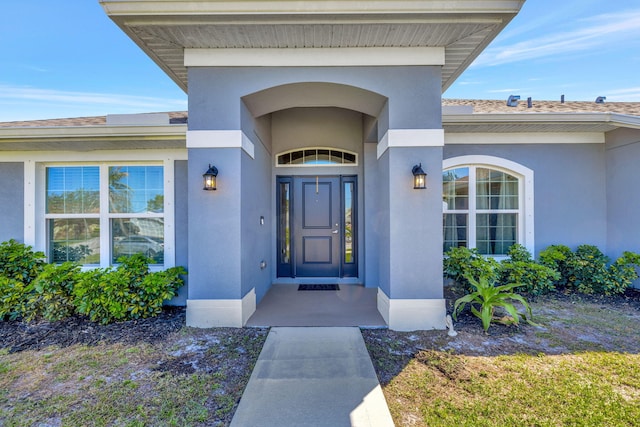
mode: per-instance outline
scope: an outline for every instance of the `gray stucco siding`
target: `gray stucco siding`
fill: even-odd
[[[22,242],[24,241],[24,164],[21,162],[0,162],[0,182],[2,182],[2,186],[0,186],[0,243],[12,239]]]
[[[187,198],[188,192],[188,174],[187,161],[182,160],[174,162],[174,166],[175,222],[174,226],[175,234],[175,265],[187,268],[188,264],[188,202]],[[178,292],[178,293],[170,302],[171,305],[186,305],[188,290],[188,282],[189,278],[187,274],[184,278],[185,284]]]
[[[269,289],[273,268],[271,248],[272,244],[272,229],[271,225],[273,221],[272,206],[271,180],[269,179],[271,168],[271,154],[254,133],[250,132],[248,136],[254,144],[254,159],[243,152],[241,165],[242,169],[241,233],[242,286],[241,290],[242,298],[255,287],[256,299],[259,302]],[[267,264],[265,269],[260,266],[263,260]],[[259,221],[264,217],[264,222]]]
[[[441,173],[432,173],[441,170],[442,160],[442,147],[417,147],[413,148],[389,148],[389,213],[390,253],[387,255],[390,263],[391,293],[389,297],[397,299],[441,299],[443,294],[442,263],[442,181]],[[423,169],[429,173],[427,190],[417,190],[413,188],[412,166],[421,162]]]
[[[189,239],[188,243],[189,261],[189,299],[241,299],[241,239],[241,162],[242,150],[238,148],[190,148],[188,153],[189,159],[189,176],[188,204]],[[207,169],[210,162],[219,169],[217,191],[204,191],[201,186],[203,174]]]
[[[366,286],[381,286],[380,272],[381,246],[380,241],[383,230],[380,230],[385,223],[381,217],[384,213],[380,212],[381,185],[389,180],[383,180],[379,171],[377,156],[377,144],[364,144],[363,162],[364,174],[364,178],[360,180],[360,184],[364,190],[359,194],[363,194],[364,215],[361,230],[364,230],[363,238],[360,239],[364,246],[364,251],[359,252],[364,254],[364,277]],[[384,290],[387,295],[389,295],[388,278]],[[385,215],[388,216],[388,209]]]
[[[430,66],[409,66],[405,67],[257,67],[253,68],[233,67],[189,67],[189,130],[218,130],[241,129],[241,97],[269,88],[286,84],[306,82],[324,82],[348,85],[365,89],[389,98],[390,105],[388,123],[389,128],[398,129],[417,129],[441,128],[441,106],[440,67]]]
[[[521,145],[449,145],[444,147],[444,159],[466,155],[487,155],[503,158],[526,166],[534,171],[534,193],[535,249],[536,253],[553,244],[563,244],[573,248],[581,244],[590,244],[595,245],[607,252],[606,168],[603,144],[523,144]]]
[[[607,174],[608,249],[608,255],[613,258],[617,258],[625,251],[640,252],[640,190],[638,186],[638,160],[640,156],[640,130],[628,129],[620,129],[609,133],[606,135],[607,147],[606,154]]]

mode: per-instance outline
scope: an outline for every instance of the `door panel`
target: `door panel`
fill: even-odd
[[[294,179],[294,220],[295,246],[295,275],[302,277],[338,277],[340,273],[340,180],[336,177],[300,177]]]
[[[277,246],[278,254],[277,273],[278,277],[358,277],[357,230],[357,178],[353,176],[294,176],[281,176],[277,178],[278,233]]]

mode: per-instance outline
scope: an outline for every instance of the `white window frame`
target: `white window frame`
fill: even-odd
[[[290,167],[297,168],[322,167],[353,167],[358,166],[359,157],[357,153],[351,151],[338,148],[326,147],[312,147],[308,147],[292,149],[275,154],[275,168],[286,168]],[[280,156],[292,153],[307,150],[321,150],[338,151],[342,153],[346,153],[354,156],[354,163],[338,163],[316,164],[312,163],[294,164],[279,164],[278,160]]]
[[[468,244],[470,248],[476,247],[476,213],[496,212],[491,210],[476,210],[476,168],[487,168],[510,174],[518,179],[518,210],[503,210],[501,213],[518,213],[518,231],[517,242],[525,247],[534,255],[535,251],[534,218],[534,171],[518,163],[503,158],[483,155],[468,155],[444,159],[442,171],[466,167],[470,169],[469,176],[473,178],[473,185],[469,184],[469,210],[445,210],[443,205],[443,213],[463,213],[468,214]],[[489,255],[497,259],[505,258],[505,255]]]
[[[150,270],[157,271],[175,266],[175,161],[180,160],[187,160],[187,154],[185,150],[127,150],[125,151],[111,151],[80,153],[60,152],[42,152],[27,156],[23,153],[8,153],[9,157],[18,161],[23,161],[25,165],[24,177],[25,191],[24,211],[25,215],[25,243],[32,246],[35,250],[47,253],[48,238],[45,215],[46,201],[46,181],[45,166],[75,166],[90,165],[109,166],[162,165],[164,169],[164,265],[150,265]],[[101,249],[101,260],[100,265],[87,265],[82,268],[87,269],[110,266],[111,249],[109,215],[103,215],[107,219],[101,218],[101,228],[106,225],[108,233],[101,233],[100,241]],[[105,194],[101,186],[101,197]],[[109,248],[105,252],[102,248]]]

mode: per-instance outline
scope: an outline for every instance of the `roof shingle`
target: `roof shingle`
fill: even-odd
[[[468,106],[473,107],[473,113],[598,113],[615,113],[636,116],[640,116],[640,102],[609,102],[598,104],[594,102],[572,101],[562,103],[558,101],[532,101],[532,108],[527,108],[527,100],[521,100],[516,108],[507,106],[505,100],[442,99],[442,106]],[[25,121],[0,122],[0,127],[68,127],[101,126],[106,125],[106,116],[95,116],[93,117],[83,117]],[[176,112],[169,112],[170,124],[187,124],[188,114],[185,110]]]

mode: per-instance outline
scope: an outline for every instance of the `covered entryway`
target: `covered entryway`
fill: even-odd
[[[278,277],[306,277],[329,278],[356,277],[358,272],[357,247],[357,176],[323,176],[281,176],[277,178],[278,236],[277,250],[279,255],[277,271]]]

